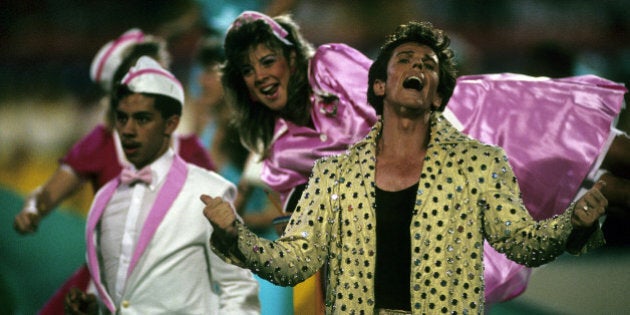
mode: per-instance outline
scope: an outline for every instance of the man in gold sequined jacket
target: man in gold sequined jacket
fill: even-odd
[[[552,260],[566,250],[577,255],[604,242],[596,220],[604,213],[607,202],[599,190],[604,183],[599,183],[561,215],[544,221],[534,221],[523,206],[517,181],[502,149],[480,143],[457,131],[441,114],[454,88],[455,72],[447,36],[427,22],[412,22],[400,26],[388,39],[370,70],[368,99],[382,118],[365,138],[351,147],[346,154],[321,159],[315,165],[309,182],[283,236],[274,242],[258,238],[238,221],[230,205],[218,198],[201,197],[206,204],[204,214],[213,225],[215,231],[211,240],[214,250],[227,261],[249,269],[275,284],[292,286],[306,279],[326,264],[326,313],[331,314],[432,314],[436,313],[467,314],[484,313],[483,252],[484,239],[510,259],[528,266],[538,266]],[[400,273],[402,281],[394,280]]]

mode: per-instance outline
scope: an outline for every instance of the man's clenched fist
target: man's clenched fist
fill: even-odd
[[[220,197],[211,197],[207,195],[201,195],[201,201],[206,205],[204,209],[204,215],[212,225],[215,231],[227,236],[230,237],[237,237],[237,232],[234,226],[234,223],[237,219],[234,211],[229,203],[225,201]]]

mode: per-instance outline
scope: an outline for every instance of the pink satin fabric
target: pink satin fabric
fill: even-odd
[[[464,133],[483,142],[500,146],[506,151],[519,182],[525,205],[535,219],[543,219],[562,212],[572,201],[609,135],[613,120],[620,112],[626,90],[622,85],[592,75],[559,79],[539,78],[507,73],[501,74],[466,76],[460,77],[448,106],[462,124]]]
[[[510,260],[503,254],[498,252],[490,246],[488,242],[484,242],[484,283],[485,287],[484,291],[485,301],[487,305],[495,303],[507,301],[516,297],[524,292],[527,286],[532,269],[526,267]]]
[[[297,125],[283,119],[278,119],[275,126],[274,141],[269,158],[263,162],[261,179],[275,191],[280,193],[283,206],[288,195],[295,186],[306,183],[316,159],[345,152],[350,145],[364,137],[376,121],[375,111],[367,102],[367,74],[372,61],[355,49],[342,44],[327,44],[319,47],[310,63],[309,80],[314,93],[311,97],[311,117],[315,128]],[[336,95],[336,100],[330,101],[329,95]]]
[[[613,121],[621,109],[626,88],[622,85],[593,75],[555,79],[530,77],[516,74],[499,74],[464,76],[459,78],[453,95],[447,106],[462,125],[464,133],[483,142],[504,147],[519,182],[524,204],[535,219],[544,219],[564,211],[573,199],[586,176],[598,157],[609,135]],[[492,303],[508,300],[517,296],[525,290],[532,270],[509,260],[486,243],[484,247],[485,287],[486,303]]]

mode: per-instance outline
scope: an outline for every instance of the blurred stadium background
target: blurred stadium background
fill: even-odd
[[[287,8],[301,26],[304,36],[316,45],[331,42],[344,42],[372,56],[387,34],[400,24],[414,19],[430,21],[450,35],[459,61],[461,74],[509,72],[556,77],[584,74],[595,74],[630,86],[630,1],[616,0],[490,0],[484,1],[424,0],[308,1],[302,0],[266,1],[189,0],[121,1],[93,0],[2,0],[0,8],[0,314],[34,314],[55,290],[84,260],[83,225],[93,192],[87,187],[65,203],[43,222],[36,236],[21,237],[12,230],[13,217],[20,209],[24,196],[46,180],[56,169],[58,160],[70,146],[102,119],[97,88],[89,81],[89,66],[94,55],[103,44],[133,27],[167,38],[173,58],[172,70],[194,96],[194,54],[197,43],[208,27],[223,32],[235,16],[243,10],[269,8],[270,12]],[[626,246],[608,246],[584,257],[563,256],[555,262],[536,270],[526,293],[511,301],[494,306],[489,314],[622,314],[630,312],[626,291],[630,286],[630,252]],[[620,117],[618,128],[630,131],[630,119],[625,109]],[[187,132],[189,126],[184,122],[180,132]]]

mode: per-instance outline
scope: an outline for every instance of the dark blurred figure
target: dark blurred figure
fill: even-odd
[[[574,75],[574,66],[575,54],[571,51],[563,46],[553,42],[543,42],[533,47],[529,57],[525,61],[527,66],[526,74],[534,76],[546,76],[555,78],[559,78]]]

